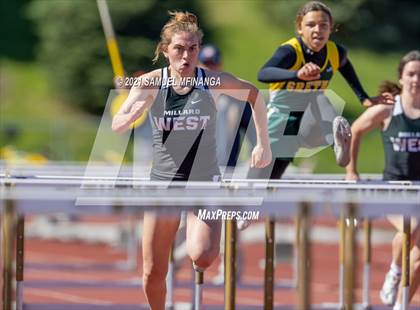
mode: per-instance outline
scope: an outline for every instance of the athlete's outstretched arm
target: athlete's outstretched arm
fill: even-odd
[[[265,83],[271,83],[275,82],[293,80],[297,78],[297,72],[289,70],[287,69],[292,67],[296,60],[296,54],[294,50],[291,46],[285,45],[280,47],[279,47],[269,60],[263,66],[258,73],[258,81]]]
[[[392,106],[379,104],[381,105],[376,105],[366,110],[360,117],[356,119],[351,128],[352,132],[352,136],[350,152],[350,161],[346,168],[346,180],[358,180],[359,176],[357,168],[357,159],[359,151],[360,141],[362,136],[370,131],[374,128],[383,128],[385,120],[390,117],[392,110]]]
[[[157,90],[156,88],[147,87],[151,79],[158,78],[154,72],[139,77],[136,81],[137,81],[135,85],[133,85],[127,98],[124,102],[121,107],[112,120],[112,130],[118,133],[125,132],[132,124],[136,120],[141,117],[144,112],[148,110],[153,103],[156,96]]]
[[[388,104],[392,105],[395,103],[394,98],[392,95],[393,94],[385,93],[375,97],[369,97],[365,91],[362,86],[351,62],[347,57],[345,50],[338,45],[341,61],[339,69],[340,72],[354,92],[359,99],[363,106],[368,107],[378,104]]]
[[[244,103],[249,102],[252,108],[257,138],[257,143],[252,153],[251,163],[251,167],[262,168],[270,164],[272,157],[268,134],[267,119],[267,109],[262,95],[256,87],[251,83],[237,78],[225,72],[218,73],[221,80],[220,86],[216,87],[216,91],[233,97],[244,102]]]

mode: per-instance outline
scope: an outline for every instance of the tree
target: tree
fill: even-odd
[[[343,35],[345,40],[351,44],[357,46],[366,46],[379,51],[397,51],[403,53],[419,47],[420,29],[420,2],[416,0],[387,1],[375,0],[366,0],[361,2],[359,6],[350,15],[348,19],[343,26]]]
[[[385,0],[328,0],[322,1],[332,9],[335,27],[337,31],[333,36],[340,42],[354,46],[358,46],[383,52],[386,51],[396,51],[404,53],[411,49],[418,48],[418,39],[420,36],[420,2],[416,0],[403,0],[399,1]],[[306,0],[297,0],[295,1],[267,1],[261,2],[262,7],[271,22],[283,29],[287,29],[291,30],[298,9],[308,1]]]
[[[36,26],[36,32],[40,39],[37,55],[38,59],[49,69],[52,81],[62,97],[70,103],[79,105],[90,112],[102,114],[107,96],[112,85],[113,75],[105,40],[98,12],[95,1],[78,1],[35,1],[30,3],[27,9],[28,15]],[[187,10],[198,14],[199,9],[193,0],[167,1],[150,0],[134,1],[119,1],[113,0],[108,2],[110,12],[126,72],[129,74],[139,70],[150,70],[153,66],[151,61],[161,28],[168,19],[167,10]]]
[[[30,0],[16,0],[14,1],[8,1],[6,6],[6,1],[0,1],[0,36],[3,43],[0,46],[0,57],[27,61],[33,60],[34,56],[34,46],[37,40],[37,39],[32,30],[32,25],[28,19],[24,15],[24,8]]]

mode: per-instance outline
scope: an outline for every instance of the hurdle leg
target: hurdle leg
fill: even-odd
[[[195,270],[195,288],[194,293],[195,291],[194,300],[194,310],[199,310],[201,309],[202,301],[202,287],[204,280],[204,273],[203,271]]]
[[[170,251],[169,258],[168,267],[168,271],[166,279],[166,284],[167,290],[165,308],[168,310],[170,310],[174,308],[173,300],[174,282],[175,263],[174,260],[174,244],[173,244]]]
[[[402,277],[401,281],[402,295],[402,309],[407,310],[409,302],[410,278],[410,254],[411,232],[411,221],[410,217],[404,216],[403,225],[403,233],[402,256]]]
[[[345,243],[346,221],[343,211],[342,213],[338,224],[339,228],[340,237],[339,242],[339,309],[344,309],[344,290],[345,292],[344,285],[344,267],[345,247]]]
[[[273,309],[274,295],[274,264],[275,230],[275,219],[271,217],[266,219],[265,233],[266,231],[265,242],[266,247],[265,252],[265,266],[264,289],[264,309],[269,310]]]
[[[14,236],[14,219],[15,207],[13,201],[9,200],[5,200],[4,211],[2,219],[3,243],[3,291],[2,289],[3,309],[6,310],[12,310],[13,282],[13,258]]]
[[[371,221],[367,217],[364,221],[364,260],[363,283],[363,295],[362,304],[364,309],[370,309],[370,300],[369,296],[370,286],[370,277],[371,255]]]
[[[225,223],[225,293],[225,310],[235,310],[235,292],[236,284],[235,286],[236,276],[236,220],[226,220]]]
[[[17,237],[16,244],[16,310],[23,310],[23,291],[24,269],[24,216],[20,215],[17,220],[16,237]]]
[[[130,217],[127,224],[129,229],[128,231],[127,242],[127,269],[133,271],[137,270],[138,265],[137,264],[138,250],[138,246],[139,242],[138,235],[136,227],[136,218],[133,219]]]
[[[355,274],[356,266],[355,262],[357,258],[356,254],[355,237],[355,219],[356,207],[353,203],[347,204],[347,211],[345,243],[345,255],[344,259],[345,267],[345,310],[353,310],[354,306],[354,300]]]
[[[298,246],[300,238],[300,227],[301,223],[300,220],[301,220],[299,215],[296,215],[295,220],[295,238],[294,243],[293,258],[292,262],[293,266],[292,265],[293,271],[293,275],[292,284],[294,288],[297,288],[298,278]]]
[[[310,256],[309,223],[310,206],[307,202],[302,202],[299,207],[300,227],[299,235],[298,252],[298,305],[297,309],[302,310],[310,309],[310,272],[311,268],[310,264],[311,260]]]

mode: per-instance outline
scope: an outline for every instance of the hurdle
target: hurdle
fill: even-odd
[[[408,306],[409,293],[410,285],[410,254],[411,232],[411,221],[409,217],[404,217],[403,232],[403,236],[402,259],[402,299],[403,309],[406,310]]]
[[[3,287],[2,291],[3,301],[3,309],[11,309],[12,305],[12,301],[13,287],[12,285],[13,281],[12,279],[13,275],[13,252],[12,254],[13,244],[12,246],[14,232],[13,231],[14,227],[13,226],[14,206],[13,201],[7,199],[4,203],[4,210],[2,218],[2,241],[3,245],[2,249],[3,257]]]
[[[356,252],[355,235],[356,207],[353,203],[348,203],[346,210],[345,228],[346,227],[344,239],[344,247],[345,251],[344,262],[344,273],[345,295],[344,304],[346,309],[352,310],[354,308],[354,304],[355,296],[354,297],[355,279],[354,274],[356,257],[355,252]]]
[[[173,289],[174,279],[174,274],[175,270],[174,261],[174,246],[172,246],[170,252],[169,256],[168,269],[168,273],[166,281],[167,291],[165,306],[168,310],[172,310],[174,308],[173,293],[174,287]]]
[[[236,220],[226,220],[225,223],[225,279],[225,310],[231,310],[235,309],[235,295],[236,273]]]
[[[86,169],[85,165],[78,162],[50,162],[41,166],[15,163],[6,165],[0,159],[0,166],[11,175],[19,177],[35,177],[41,179],[79,180],[82,179]],[[313,180],[318,183],[323,182],[341,182],[342,175],[338,174],[319,174],[315,175],[306,173],[292,174],[286,172],[283,178],[285,182],[289,181],[294,182],[297,180]],[[116,267],[126,269],[135,269],[137,261],[136,258],[137,252],[138,240],[136,240],[137,235],[134,230],[133,233],[128,235],[129,239],[127,243],[127,260],[124,265],[119,263]],[[98,163],[90,167],[92,173],[98,178],[108,179],[113,179],[107,171],[114,171],[113,165],[106,165]],[[295,250],[293,264],[294,269],[292,283],[285,283],[275,285],[274,287],[296,287],[297,281],[297,258],[296,246],[293,246]],[[133,173],[131,165],[122,165],[120,168],[120,177],[130,179]],[[377,174],[364,174],[363,179],[379,180],[381,176]],[[148,180],[147,174],[138,180]],[[243,181],[241,179],[233,181]],[[130,220],[131,225],[134,223]]]
[[[372,225],[370,219],[364,219],[363,223],[364,239],[364,251],[363,260],[364,264],[363,283],[363,288],[362,305],[364,309],[369,309],[370,305],[369,288],[370,290],[370,279],[371,261],[372,257],[371,252],[371,239]]]
[[[81,179],[90,179],[83,176],[87,167],[79,163],[70,162],[56,163],[49,163],[45,165],[36,166],[21,164],[6,165],[0,159],[0,167],[4,173],[0,173],[0,178],[6,178],[11,175],[17,178],[26,179],[35,179],[47,184],[51,182],[61,182],[65,184],[79,184]],[[116,263],[111,266],[97,266],[103,268],[114,268],[118,270],[135,270],[138,268],[137,263],[137,259],[139,243],[136,222],[131,218],[122,220],[127,221],[128,232],[126,243],[126,256],[125,260]],[[109,165],[99,164],[92,167],[96,176],[94,179],[108,181],[114,179],[107,173]],[[125,165],[121,165],[120,172],[120,179],[132,179],[132,167]],[[149,178],[142,177],[133,179],[146,180]],[[81,268],[75,265],[74,268]],[[69,265],[68,267],[73,267]]]
[[[355,220],[356,216],[369,218],[378,215],[375,209],[378,205],[388,212],[398,212],[407,216],[417,214],[420,186],[414,183],[406,184],[368,182],[364,184],[332,182],[325,184],[313,181],[279,182],[270,183],[270,187],[274,187],[278,190],[267,190],[267,184],[245,180],[235,185],[235,192],[228,188],[233,184],[219,183],[188,182],[188,192],[179,187],[170,187],[166,184],[126,179],[114,181],[92,181],[86,183],[86,188],[80,188],[81,181],[62,180],[50,185],[44,180],[15,179],[10,177],[1,179],[2,206],[4,210],[2,228],[6,230],[3,246],[11,244],[15,238],[11,223],[15,221],[14,214],[35,213],[42,206],[44,212],[59,210],[70,212],[96,212],[105,214],[115,211],[115,206],[129,213],[135,213],[140,208],[149,208],[152,203],[159,212],[169,212],[182,208],[193,210],[199,206],[218,205],[225,205],[227,209],[243,204],[244,210],[258,207],[266,214],[275,214],[279,216],[289,216],[296,213],[296,201],[304,217],[300,218],[299,243],[299,255],[308,250],[308,238],[309,228],[303,218],[324,213],[338,215],[345,209],[346,225],[348,229],[345,235],[346,253],[354,247]],[[298,282],[299,294],[298,308],[303,309],[310,304],[308,281],[302,280],[311,278],[308,272],[308,260],[302,256],[299,260]],[[352,276],[354,268],[353,259],[346,258],[345,262],[346,280],[345,309],[353,309],[354,297],[353,293],[354,280]],[[225,299],[225,309],[234,309],[235,291],[234,286],[229,289]],[[11,265],[11,254],[4,256],[4,267]],[[11,289],[6,294],[5,305],[11,305]],[[47,198],[38,195],[41,189],[50,194]],[[10,273],[5,282],[5,288],[12,281]],[[409,282],[408,276],[404,283],[408,288]],[[227,307],[227,299],[232,301]],[[138,193],[132,193],[134,187]],[[235,275],[230,282],[234,283]],[[14,184],[6,187],[5,184]],[[62,189],[57,192],[57,187]],[[234,237],[226,240],[234,240]]]
[[[344,267],[345,249],[344,244],[345,246],[346,227],[345,218],[343,211],[340,216],[340,219],[338,223],[339,229],[339,283],[339,309],[344,309],[344,276],[345,272]]]
[[[274,258],[275,236],[275,220],[270,217],[266,219],[265,234],[265,262],[264,285],[264,309],[273,309],[274,291]]]
[[[311,263],[309,244],[309,217],[310,207],[307,202],[302,202],[299,206],[298,214],[299,219],[298,246],[298,296],[299,294],[297,309],[309,309],[310,305],[310,290],[309,286],[310,276],[310,261]]]

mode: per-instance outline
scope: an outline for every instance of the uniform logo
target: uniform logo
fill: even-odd
[[[390,137],[390,140],[393,146],[393,150],[396,152],[406,152],[413,153],[420,152],[420,133],[400,132],[398,136],[399,137]]]
[[[192,116],[166,117],[153,117],[153,122],[154,120],[155,125],[159,131],[171,131],[169,130],[178,131],[186,131],[206,129],[207,125],[210,120],[210,116],[201,116],[203,115],[197,116],[196,115]]]

